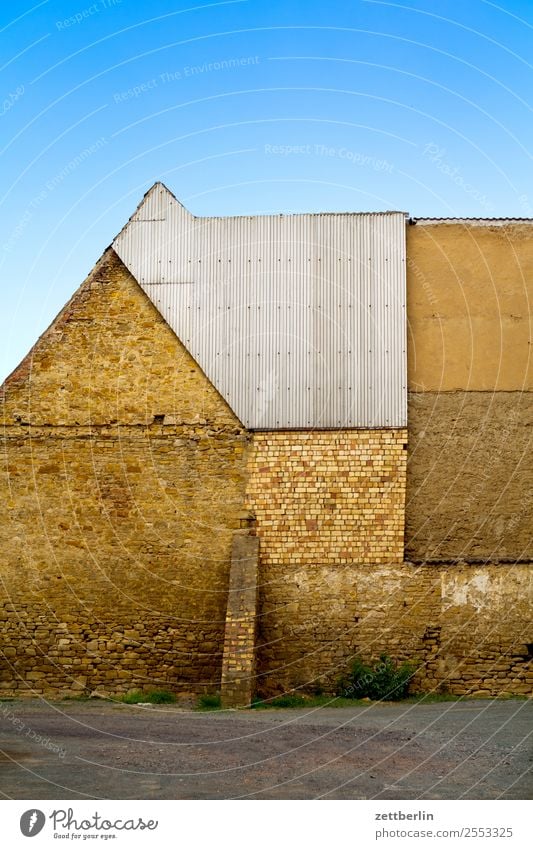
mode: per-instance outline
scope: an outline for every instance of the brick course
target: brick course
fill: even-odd
[[[255,433],[250,461],[247,493],[248,503],[257,520],[257,532],[261,540],[261,564],[265,570],[271,565],[316,563],[329,564],[401,562],[403,557],[406,449],[407,432],[399,430],[305,431]]]

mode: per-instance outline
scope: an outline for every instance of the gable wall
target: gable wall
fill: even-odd
[[[242,524],[248,435],[113,252],[109,250],[60,316],[5,385],[4,426],[0,473],[0,497],[8,515],[0,525],[0,612],[4,658],[0,670],[0,691],[22,693],[105,689],[118,692],[144,685],[189,689],[216,686],[219,680],[232,534]]]

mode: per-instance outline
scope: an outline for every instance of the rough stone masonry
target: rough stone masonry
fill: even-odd
[[[270,694],[294,688],[330,690],[356,653],[369,660],[382,652],[418,663],[414,688],[478,694],[531,693],[533,685],[531,611],[531,377],[528,341],[528,270],[533,264],[532,224],[420,223],[408,227],[409,429],[252,432],[245,429],[111,248],[2,389],[3,414],[0,636],[0,693],[22,695],[94,692],[121,693],[137,688],[165,687],[178,692],[214,692],[237,660],[233,637],[248,681],[244,702],[254,693]],[[257,595],[244,612],[247,630],[231,632],[231,550],[239,536],[259,543]]]

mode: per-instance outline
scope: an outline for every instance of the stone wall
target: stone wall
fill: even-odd
[[[258,680],[263,695],[295,687],[331,689],[356,653],[370,660],[382,651],[418,663],[416,685],[423,690],[443,686],[454,692],[532,692],[532,665],[530,535],[532,394],[524,343],[523,270],[530,260],[529,231],[485,228],[482,233],[438,225],[410,228],[408,239],[410,349],[409,446],[405,430],[247,433],[113,252],[109,251],[3,388],[3,441],[0,492],[7,519],[0,524],[0,693],[123,692],[139,686],[198,692],[220,686],[232,540],[236,531],[249,529],[253,513],[260,545]],[[489,296],[491,284],[502,293],[496,304]],[[404,563],[404,510],[407,553],[413,562]]]
[[[208,690],[219,685],[232,535],[242,525],[248,435],[113,252],[109,251],[5,386],[4,426],[0,476],[1,499],[7,510],[0,527],[1,598],[0,692],[35,693],[99,691],[121,692],[137,687],[167,686],[174,690]]]
[[[463,563],[451,566],[425,566],[407,563],[376,566],[339,566],[312,564],[269,568],[260,621],[258,690],[268,696],[298,688],[308,692],[333,692],[337,679],[348,670],[356,654],[370,661],[385,652],[395,659],[413,661],[417,670],[413,685],[414,690],[497,696],[508,693],[529,694],[533,691],[533,630],[531,626],[531,571],[527,566],[489,564],[479,567]]]

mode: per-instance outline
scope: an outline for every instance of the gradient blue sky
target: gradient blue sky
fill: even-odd
[[[46,0],[37,4],[24,0],[0,4],[2,80],[0,115],[2,163],[0,260],[1,264],[0,380],[12,370],[75,290],[154,181],[162,180],[197,216],[275,212],[404,210],[415,216],[533,216],[533,183],[531,170],[533,5],[529,0],[484,1],[409,0],[405,2],[257,0],[211,3],[117,0]]]

